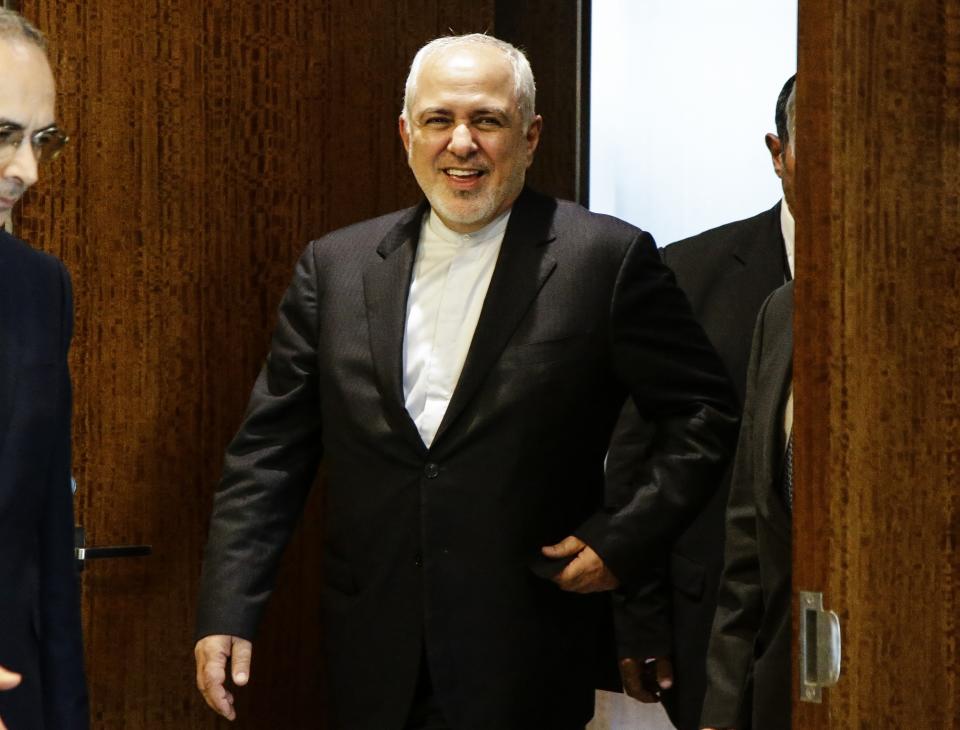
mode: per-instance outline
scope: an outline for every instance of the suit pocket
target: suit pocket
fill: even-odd
[[[673,588],[693,600],[700,600],[703,594],[705,578],[705,568],[677,553],[672,553],[670,560],[670,577]]]
[[[355,595],[359,590],[352,568],[346,560],[326,551],[324,562],[324,587],[345,595]]]

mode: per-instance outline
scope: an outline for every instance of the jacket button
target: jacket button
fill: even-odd
[[[422,557],[420,553],[417,553],[414,557],[414,563],[417,568],[422,567]]]
[[[424,475],[429,479],[433,479],[437,477],[440,471],[439,467],[436,463],[430,462],[425,465],[424,470]]]

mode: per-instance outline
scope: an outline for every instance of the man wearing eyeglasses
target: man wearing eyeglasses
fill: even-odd
[[[88,728],[88,702],[84,675],[78,590],[73,564],[73,519],[70,480],[70,436],[71,390],[66,356],[72,330],[72,302],[69,275],[61,262],[0,230],[0,557],[0,694],[0,728],[78,730]],[[8,226],[12,210],[27,189],[37,181],[40,164],[56,157],[68,138],[54,125],[55,86],[41,33],[15,12],[0,8],[0,224]]]

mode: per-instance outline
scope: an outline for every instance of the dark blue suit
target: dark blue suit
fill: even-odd
[[[88,703],[84,676],[78,588],[73,561],[73,516],[70,483],[70,437],[71,393],[67,357],[72,328],[72,301],[69,277],[62,263],[0,230],[0,665],[23,674],[19,687],[0,693],[0,716],[11,730],[71,730],[88,727]]]

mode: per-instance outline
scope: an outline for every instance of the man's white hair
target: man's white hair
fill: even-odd
[[[16,11],[0,7],[0,38],[11,40],[22,40],[31,43],[46,52],[47,48],[47,43],[43,33]]]
[[[401,116],[410,123],[410,105],[415,97],[419,75],[424,63],[435,55],[451,49],[473,46],[486,46],[500,51],[511,64],[514,78],[514,90],[521,121],[526,129],[534,119],[536,87],[533,74],[528,60],[523,52],[511,44],[486,34],[473,33],[465,35],[441,37],[429,42],[418,51],[412,62],[405,86],[404,102]]]

